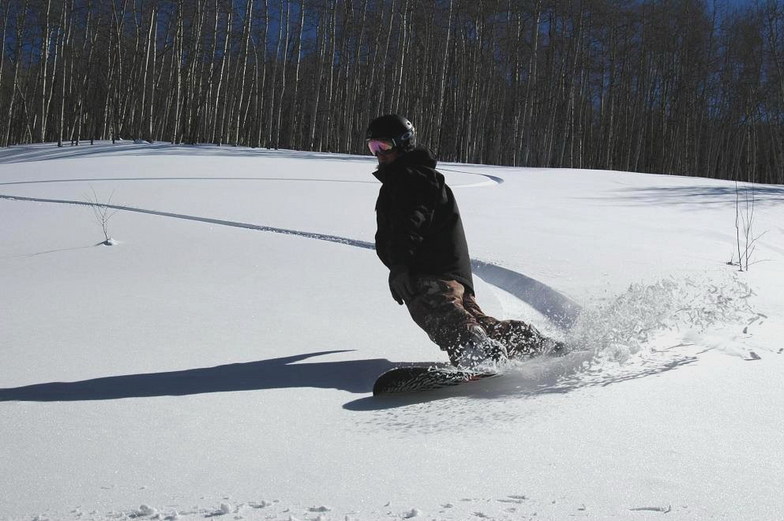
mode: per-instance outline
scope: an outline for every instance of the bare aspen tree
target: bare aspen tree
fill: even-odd
[[[348,38],[343,37],[346,44],[345,54],[352,56],[350,65],[347,69],[345,81],[346,95],[346,106],[351,107],[345,124],[350,128],[363,128],[368,119],[361,109],[361,98],[362,86],[365,82],[366,70],[363,66],[363,53],[365,48],[368,31],[368,0],[362,0],[361,4],[357,6],[359,13],[351,13],[356,25],[352,32],[354,36],[353,43],[354,47],[352,50],[348,45]],[[347,132],[344,136],[345,140],[344,151],[353,151],[357,149],[357,144],[364,136],[358,133]]]
[[[68,14],[67,18],[68,30],[63,52],[67,61],[67,67],[64,71],[64,88],[61,101],[63,110],[61,127],[63,126],[71,145],[78,145],[78,121],[77,112],[79,108],[80,95],[78,91],[80,83],[78,68],[83,67],[83,61],[87,61],[83,48],[77,40],[81,31],[80,16],[76,9],[74,0],[68,0]]]
[[[232,142],[235,146],[239,144],[239,138],[242,121],[243,107],[245,92],[247,65],[250,46],[250,32],[253,8],[253,0],[247,0],[245,6],[245,12],[242,35],[242,43],[237,71],[237,80],[240,82],[234,109],[236,113],[234,117],[234,132]]]
[[[214,0],[211,5],[213,18],[212,19],[209,49],[205,52],[205,67],[201,69],[204,81],[207,86],[203,88],[202,97],[199,101],[199,110],[204,120],[203,133],[198,139],[203,140],[210,141],[207,129],[211,129],[214,116],[214,112],[211,108],[213,104],[215,73],[216,56],[218,47],[218,41],[220,13],[218,4],[218,0]]]
[[[65,48],[71,48],[70,41],[70,19],[68,15],[73,7],[73,1],[64,0],[61,11],[60,23],[56,48],[59,58],[59,72],[57,76],[59,83],[59,103],[58,126],[57,143],[58,147],[62,147],[65,122],[66,87],[68,82],[66,75],[67,69],[67,65],[65,57]]]
[[[186,45],[188,49],[187,54],[187,67],[185,100],[184,132],[186,143],[195,144],[200,141],[200,130],[202,117],[203,85],[207,60],[203,59],[204,37],[203,31],[206,20],[206,8],[202,2],[197,2],[190,20],[190,30]]]
[[[450,72],[449,61],[451,48],[452,30],[452,24],[454,9],[454,0],[449,0],[447,15],[446,36],[443,49],[443,58],[440,63],[441,69],[439,80],[439,86],[436,100],[435,119],[434,124],[435,128],[431,135],[433,136],[432,143],[435,149],[439,150],[442,137],[443,113],[445,105],[445,97],[449,73]]]
[[[46,136],[48,112],[48,108],[51,101],[51,96],[49,92],[52,82],[49,81],[50,67],[49,69],[51,27],[50,24],[51,0],[46,0],[44,10],[42,16],[43,25],[41,35],[40,53],[41,59],[40,86],[40,122],[38,126],[39,132],[39,140],[42,142],[46,141]]]
[[[22,48],[24,41],[23,35],[26,27],[26,20],[28,9],[28,0],[24,0],[23,6],[14,13],[16,29],[15,34],[15,38],[14,61],[8,97],[4,129],[0,135],[0,145],[5,146],[9,146],[12,127],[12,120],[15,108],[15,104],[17,93],[19,89],[19,78],[20,68],[22,61]],[[7,6],[6,16],[10,15],[10,2]]]
[[[268,57],[266,44],[270,19],[268,0],[262,0],[262,7],[263,15],[261,27],[260,44],[254,46],[254,51],[255,71],[254,70],[256,98],[255,101],[256,106],[255,123],[257,128],[255,142],[257,147],[269,146],[265,133],[266,127],[264,123],[265,115],[265,96],[267,85],[267,61]]]
[[[113,143],[119,138],[119,128],[120,124],[119,117],[119,92],[123,78],[123,66],[122,37],[125,18],[125,10],[128,0],[124,0],[119,10],[116,2],[111,2],[111,23],[109,44],[107,69],[104,73],[107,78],[106,101],[100,135],[104,136],[108,130]]]
[[[11,2],[6,3],[4,11],[2,13],[2,29],[0,33],[0,44],[4,46],[6,41],[11,9]],[[6,53],[4,48],[0,48],[0,92],[2,92],[3,82],[5,75]],[[1,103],[4,100],[0,100]]]
[[[156,95],[156,73],[159,77],[162,71],[157,66],[156,56],[158,47],[156,34],[158,29],[159,11],[153,7],[150,17],[151,23],[149,36],[150,36],[151,47],[149,57],[150,61],[148,75],[150,84],[149,89],[148,101],[146,105],[146,120],[145,129],[148,134],[148,141],[158,140],[155,134],[155,120],[154,116]]]
[[[764,5],[763,13],[766,54],[768,58],[767,70],[771,92],[775,92],[778,99],[779,111],[772,111],[769,137],[771,152],[771,164],[767,176],[760,181],[771,183],[784,184],[784,168],[780,168],[784,163],[784,109],[784,5],[780,2],[769,0]]]
[[[299,23],[297,40],[296,59],[294,69],[292,104],[293,111],[292,115],[291,130],[289,134],[290,140],[290,146],[297,148],[302,146],[300,129],[304,124],[302,116],[302,109],[299,98],[300,94],[301,72],[303,53],[303,39],[305,26],[306,2],[301,2],[299,6]],[[365,6],[368,0],[364,0]],[[357,49],[361,48],[358,45]]]
[[[284,101],[287,84],[287,69],[289,42],[290,35],[289,30],[291,3],[281,0],[279,8],[279,17],[280,15],[279,26],[280,34],[278,39],[283,51],[280,57],[276,56],[276,61],[280,60],[282,64],[280,78],[280,82],[276,84],[277,95],[278,99],[277,106],[277,113],[274,122],[274,137],[272,138],[273,148],[278,149],[280,146],[280,139]],[[286,4],[284,10],[284,3]]]
[[[217,84],[215,88],[213,111],[213,124],[211,133],[210,142],[220,144],[225,141],[222,134],[222,123],[223,119],[220,114],[225,114],[225,110],[219,110],[224,94],[223,90],[225,73],[228,68],[229,62],[229,50],[232,21],[232,9],[226,11],[226,21],[223,36],[223,47],[221,51],[220,67],[218,73]]]
[[[339,106],[349,106],[347,102],[350,95],[349,88],[349,78],[354,75],[353,69],[355,64],[349,59],[350,53],[349,46],[355,44],[353,36],[357,28],[354,19],[353,5],[346,3],[336,12],[335,41],[340,43],[339,47],[336,43],[336,63],[339,64],[335,68],[335,86],[333,104]],[[346,144],[348,140],[347,132],[333,131],[334,138],[330,144],[328,149],[343,152],[347,150]],[[336,129],[343,127],[347,117],[346,113],[335,112],[333,124]]]
[[[183,10],[183,0],[177,0],[176,7],[176,12],[174,24],[175,30],[173,45],[173,50],[171,64],[171,68],[174,85],[172,89],[172,101],[171,101],[173,113],[172,122],[171,136],[170,143],[175,144],[180,143],[180,122],[182,106],[182,93],[183,87],[182,68],[182,64],[184,52],[183,33],[183,19],[184,15]]]
[[[328,18],[329,22],[327,30],[329,45],[329,51],[325,55],[328,59],[328,63],[324,63],[327,70],[326,98],[325,102],[327,109],[323,121],[322,130],[319,136],[319,150],[331,150],[331,147],[335,141],[334,134],[334,117],[332,107],[336,106],[335,104],[334,95],[336,87],[335,82],[335,69],[334,65],[336,61],[337,47],[337,10],[333,8],[327,11],[329,14]]]
[[[88,119],[92,122],[88,126],[91,132],[90,138],[94,138],[94,115],[96,108],[94,103],[89,102],[92,98],[89,94],[93,78],[98,75],[95,71],[96,51],[101,15],[92,11],[92,2],[88,0],[88,6],[84,24],[84,33],[80,50],[81,62],[81,77],[77,78],[76,99],[76,109],[74,113],[77,119],[75,127],[76,138],[74,143],[78,145],[83,135],[84,121]]]
[[[286,66],[281,59],[282,49],[287,43],[284,39],[287,32],[283,19],[284,1],[278,1],[278,19],[277,23],[278,29],[274,54],[272,57],[273,63],[271,70],[271,76],[272,88],[269,94],[269,101],[266,134],[267,147],[277,149],[278,145],[275,139],[275,132],[278,109],[278,105],[281,100],[279,94],[280,84],[278,83],[279,71]],[[280,75],[285,76],[285,71]]]
[[[139,104],[140,114],[138,119],[135,133],[137,137],[145,139],[149,141],[153,140],[151,124],[153,110],[151,106],[148,106],[148,90],[151,97],[152,95],[152,89],[149,83],[149,78],[153,78],[153,74],[155,62],[153,56],[155,32],[156,9],[154,5],[150,10],[150,14],[148,20],[148,25],[144,47],[144,57],[142,66]]]
[[[407,41],[409,18],[409,8],[408,4],[409,0],[401,0],[401,4],[399,10],[399,27],[398,34],[396,60],[394,68],[394,77],[392,85],[391,100],[391,105],[392,111],[396,111],[401,106],[401,102],[403,86],[403,80],[406,63],[407,53]]]
[[[517,164],[530,165],[532,160],[532,153],[534,129],[535,101],[538,97],[539,89],[539,83],[540,35],[543,13],[542,0],[535,0],[534,9],[532,20],[532,45],[528,63],[526,86],[524,92],[525,102],[523,106],[523,116],[519,120],[523,128],[517,128],[514,134],[522,137],[522,154],[520,158],[520,163],[514,162]]]
[[[316,138],[318,127],[323,75],[323,70],[325,66],[326,56],[326,50],[328,39],[328,29],[324,21],[329,10],[329,0],[324,0],[324,3],[319,12],[319,20],[317,28],[318,49],[316,59],[317,64],[312,86],[312,93],[310,125],[308,136],[308,141],[306,147],[311,150],[321,150],[321,145],[316,143]]]

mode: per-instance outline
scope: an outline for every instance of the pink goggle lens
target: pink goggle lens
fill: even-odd
[[[392,140],[386,139],[371,139],[367,141],[367,145],[370,151],[373,155],[384,154],[388,153],[394,148],[394,144]]]

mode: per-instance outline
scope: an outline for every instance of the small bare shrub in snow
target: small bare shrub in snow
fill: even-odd
[[[105,203],[101,202],[94,188],[93,188],[91,193],[86,196],[87,201],[91,208],[96,221],[101,227],[105,239],[101,244],[109,246],[115,245],[116,241],[110,237],[109,228],[109,222],[111,218],[117,211],[117,210],[111,208],[111,201],[114,195],[113,191]]]
[[[755,243],[764,233],[758,236],[754,236],[753,228],[756,200],[754,186],[750,185],[742,187],[736,182],[735,194],[736,200],[735,204],[736,214],[735,221],[738,261],[735,263],[734,252],[728,264],[733,265],[737,265],[741,271],[748,271],[750,264],[750,260],[756,247]]]

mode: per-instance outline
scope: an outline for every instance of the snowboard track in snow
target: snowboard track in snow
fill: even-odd
[[[581,309],[578,304],[549,286],[528,276],[498,265],[472,258],[472,267],[474,274],[486,282],[505,291],[531,306],[560,328],[567,329],[576,319]],[[374,243],[335,235],[295,230],[242,222],[176,213],[115,204],[97,204],[85,201],[29,197],[0,194],[0,199],[16,201],[71,205],[90,207],[103,207],[114,210],[199,222],[216,225],[294,236],[346,245],[363,249],[375,250]]]

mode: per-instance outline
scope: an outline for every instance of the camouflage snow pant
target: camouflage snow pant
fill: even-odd
[[[509,320],[501,321],[487,315],[480,309],[473,295],[467,292],[462,284],[453,280],[442,280],[430,277],[421,277],[416,280],[416,295],[406,304],[412,318],[442,350],[447,352],[453,364],[458,360],[462,352],[463,347],[476,340],[477,328],[484,332],[489,338],[502,344],[510,358],[522,358],[540,354],[542,345],[545,339],[536,328],[521,321]]]

